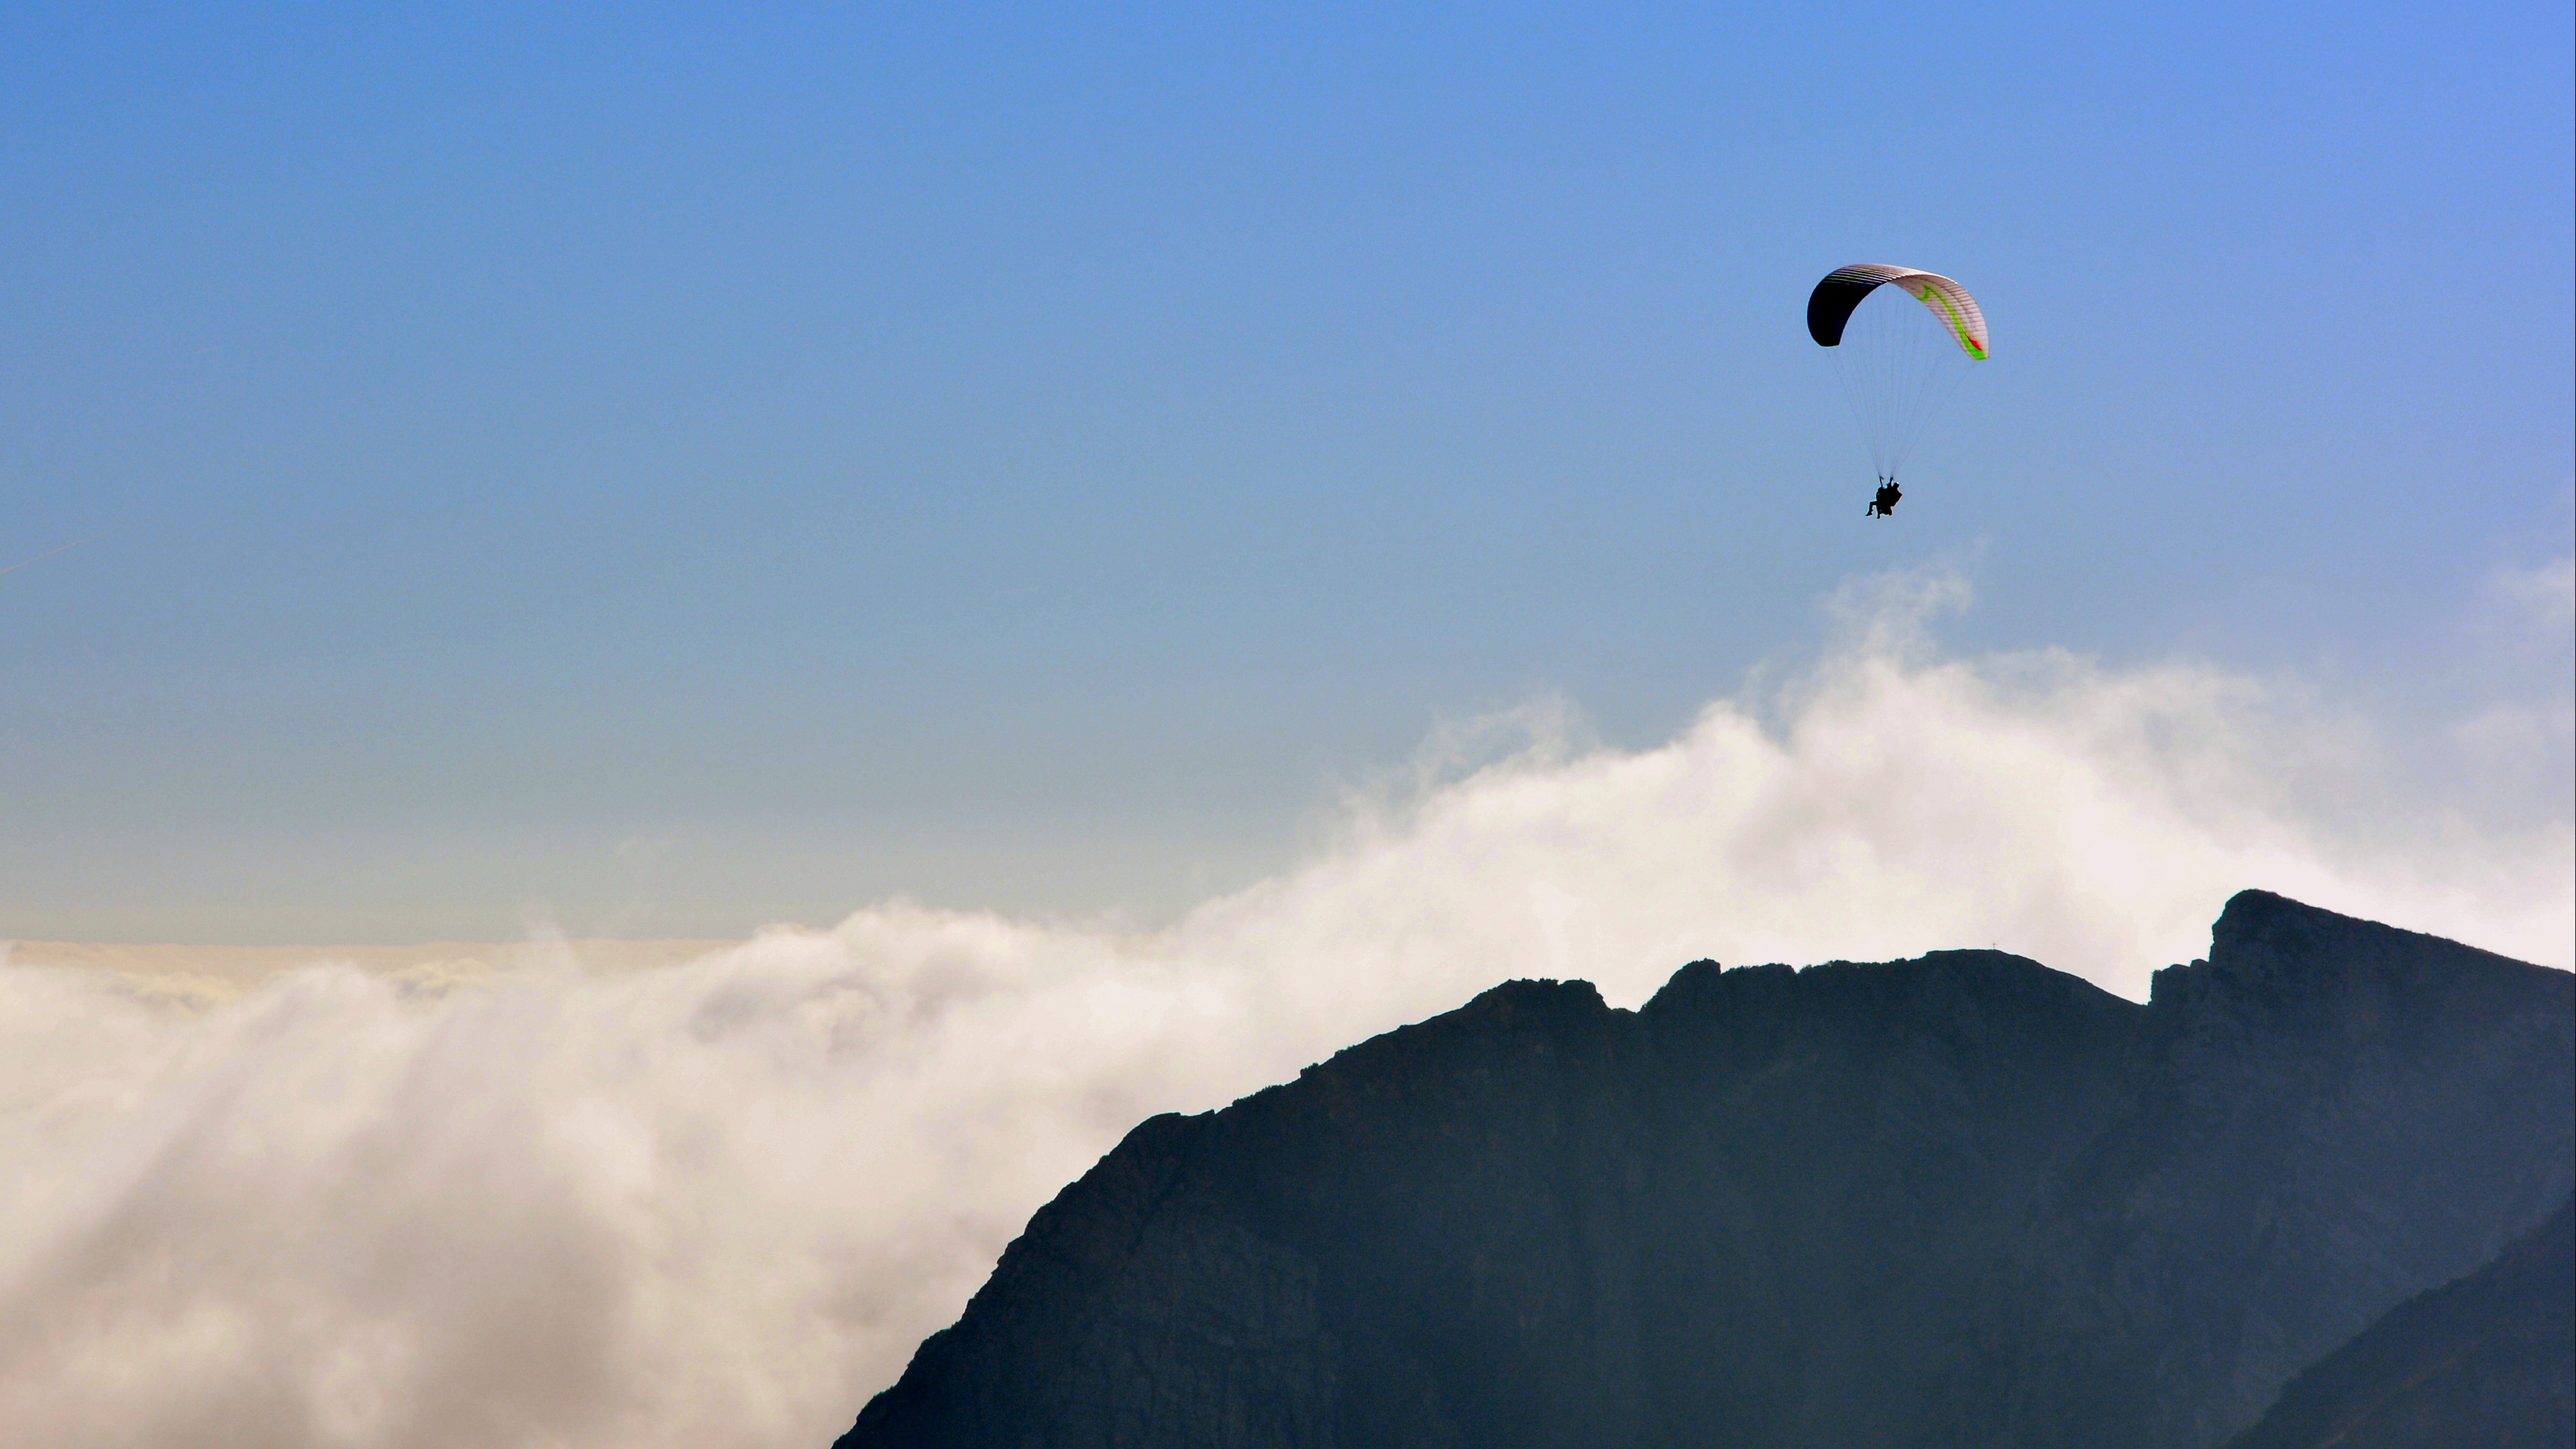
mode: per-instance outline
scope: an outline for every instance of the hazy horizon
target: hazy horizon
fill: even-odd
[[[2377,847],[2405,855],[2501,838],[2576,839],[2566,798],[2575,787],[2576,702],[2564,700],[2576,641],[2576,569],[2564,563],[2494,575],[2453,645],[2453,663],[2491,687],[2459,700],[2450,718],[2390,720],[2291,671],[2261,677],[2178,657],[2122,669],[2060,649],[1990,655],[1972,667],[2052,675],[2168,682],[2175,699],[2124,698],[2122,729],[2151,729],[2191,717],[2199,748],[2234,754],[2244,788],[2263,770],[2271,807],[2331,837],[2378,813]],[[1027,925],[1153,936],[1347,848],[1354,829],[1486,768],[1524,759],[1610,759],[1647,752],[1605,742],[1574,700],[1541,694],[1514,708],[1442,725],[1410,752],[1309,802],[1296,833],[1276,843],[1280,864],[1245,881],[1210,888],[1153,917],[1126,908],[992,913]],[[442,960],[458,949],[521,961],[567,950],[595,970],[674,964],[692,946],[709,953],[773,930],[829,930],[840,918],[763,920],[732,936],[572,935],[542,910],[528,909],[516,937],[393,941],[90,941],[0,937],[0,961],[151,971],[207,969],[244,985],[297,965],[342,961],[391,972]],[[1799,649],[1764,662],[1702,709],[1730,712],[1780,745],[1797,709],[1815,709],[1806,682],[1875,649],[1893,662],[1918,664],[1950,653],[1937,636],[1974,611],[1972,581],[1957,569],[1938,566],[1856,580],[1820,603],[1816,631]],[[2473,916],[2446,924],[2458,938],[2559,968],[2576,967],[2576,913],[2566,940],[2545,932],[2502,948],[2477,939]],[[943,912],[993,910],[905,893],[851,904],[857,914],[887,906]],[[2429,847],[2397,848],[2389,816],[2404,827],[2440,830]],[[2245,807],[2244,799],[2205,797],[2199,803],[2222,815]],[[2368,914],[2369,900],[2351,896],[2332,908]],[[140,953],[131,964],[109,958],[118,949]]]

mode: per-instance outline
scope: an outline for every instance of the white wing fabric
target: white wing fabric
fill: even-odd
[[[1811,296],[1807,315],[1812,338],[1821,346],[1838,347],[1853,310],[1877,287],[1893,283],[1927,307],[1970,357],[1981,360],[1988,356],[1988,334],[1982,311],[1975,299],[1957,281],[1936,273],[1882,264],[1861,264],[1839,268],[1820,281]]]

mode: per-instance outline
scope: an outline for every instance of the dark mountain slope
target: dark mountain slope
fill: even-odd
[[[2297,1377],[2258,1426],[2230,1442],[2229,1449],[2561,1449],[2576,1443],[2576,1219],[2571,1201],[2475,1275],[2407,1301],[2348,1344]]]
[[[2576,994],[2567,975],[2248,892],[2219,921],[2209,961],[2162,972],[2145,1007],[2008,954],[1957,951],[1888,965],[1684,969],[1640,1012],[1611,1011],[1584,983],[1510,983],[1445,1016],[1377,1038],[1218,1113],[1151,1120],[1035,1217],[956,1326],[927,1340],[901,1381],[868,1406],[843,1446],[1789,1446],[2082,1445],[2200,1449],[2248,1423],[2293,1375],[2401,1300],[2483,1263],[2567,1195],[2576,1158]]]

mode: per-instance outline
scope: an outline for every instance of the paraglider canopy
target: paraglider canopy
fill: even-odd
[[[1829,352],[1882,483],[1892,482],[1931,417],[1974,363],[1988,358],[1987,324],[1977,301],[1957,281],[1937,273],[1892,265],[1866,264],[1841,267],[1820,280],[1811,294],[1806,315],[1811,338]],[[1898,292],[1921,304],[1920,310],[1898,299]],[[1873,297],[1893,284],[1883,301]]]
[[[1896,283],[1939,318],[1964,352],[1978,360],[1987,358],[1987,331],[1981,308],[1964,287],[1948,277],[1924,271],[1875,263],[1841,267],[1821,280],[1811,294],[1808,310],[1808,323],[1812,338],[1822,347],[1839,347],[1852,313],[1871,292],[1883,284]]]

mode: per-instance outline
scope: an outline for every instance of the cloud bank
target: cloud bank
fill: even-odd
[[[106,971],[0,969],[0,1418],[21,1442],[151,1446],[822,1446],[961,1305],[1029,1212],[1146,1114],[1214,1107],[1350,1043],[1519,975],[1584,976],[1633,1005],[1685,961],[1883,959],[1943,946],[1999,944],[2138,997],[2152,968],[2194,956],[2226,895],[2251,885],[2565,967],[2576,945],[2576,836],[2567,805],[2568,711],[2555,697],[2480,701],[2449,735],[2455,789],[2403,795],[2368,723],[2298,688],[2185,663],[2115,670],[2060,652],[1945,658],[1925,622],[1964,591],[1938,574],[1882,579],[1847,592],[1823,657],[1709,706],[1678,739],[1638,752],[1581,746],[1545,706],[1436,740],[1416,769],[1348,802],[1339,836],[1305,865],[1144,935],[886,903],[825,930],[780,929],[687,963],[596,975],[567,953],[449,984],[325,964],[193,1009]],[[2565,572],[2508,581],[2561,637]]]

